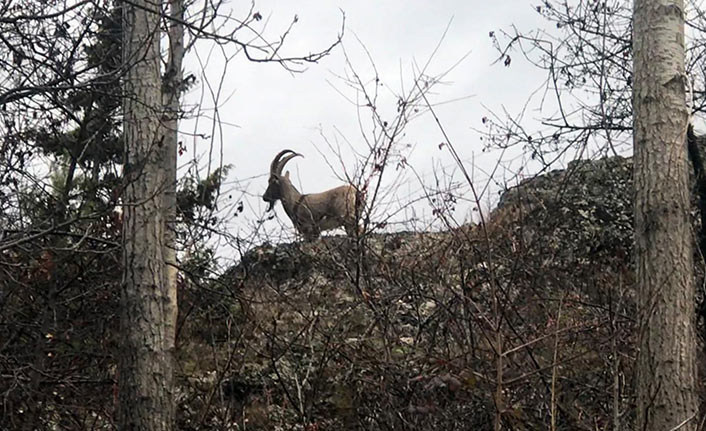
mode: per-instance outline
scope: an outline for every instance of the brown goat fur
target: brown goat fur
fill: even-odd
[[[352,185],[343,185],[320,193],[304,194],[300,193],[290,180],[288,171],[282,176],[282,170],[285,164],[294,157],[301,155],[290,150],[284,150],[277,155],[271,165],[268,188],[263,195],[263,200],[270,204],[268,210],[272,210],[277,200],[281,200],[284,210],[292,221],[296,230],[304,236],[305,240],[310,241],[317,239],[322,231],[334,229],[342,226],[350,238],[360,234],[358,220],[364,205],[364,196]]]

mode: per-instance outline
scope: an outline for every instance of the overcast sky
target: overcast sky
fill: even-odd
[[[383,86],[382,111],[392,116],[395,110],[394,95],[409,87],[417,65],[425,64],[441,40],[441,47],[432,60],[427,73],[432,76],[444,72],[466,56],[444,79],[431,96],[432,103],[457,100],[435,108],[451,140],[478,182],[485,180],[484,170],[491,170],[500,153],[483,154],[480,136],[474,129],[482,129],[481,118],[491,109],[500,113],[503,107],[518,114],[532,92],[542,87],[546,74],[528,65],[516,53],[510,68],[495,63],[498,54],[492,47],[488,32],[515,26],[529,30],[545,25],[534,8],[535,2],[524,0],[505,0],[498,2],[466,0],[305,1],[259,0],[254,8],[263,16],[261,29],[268,40],[276,40],[296,15],[298,19],[282,51],[282,55],[300,55],[326,48],[341,31],[342,11],[346,14],[343,46],[355,70],[366,80],[374,77],[363,43],[374,62]],[[214,111],[203,111],[196,124],[193,120],[184,122],[181,129],[186,133],[196,132],[213,136],[213,140],[184,135],[188,150],[183,159],[207,153],[213,141],[213,163],[233,164],[228,188],[235,198],[245,197],[245,211],[231,224],[232,233],[243,236],[254,230],[266,207],[259,197],[266,187],[269,163],[279,150],[290,148],[305,155],[290,162],[293,179],[302,192],[317,192],[341,184],[323,157],[335,157],[325,142],[348,142],[362,151],[364,147],[358,124],[357,108],[339,93],[353,94],[337,76],[345,75],[347,67],[341,46],[317,64],[308,65],[305,73],[292,74],[276,64],[249,63],[242,55],[237,56],[226,66],[220,51],[201,45],[190,53],[186,72],[196,72],[203,65],[207,76],[198,78],[201,85],[187,96],[187,103],[200,100],[202,90],[213,91],[207,87],[221,85],[218,113],[220,123],[213,129],[209,118]],[[409,168],[380,216],[388,216],[405,201],[420,196],[423,183],[433,184],[435,179],[455,172],[451,156],[438,145],[444,140],[430,115],[415,120],[402,141],[407,145]],[[432,218],[429,205],[419,203],[396,214],[395,222],[416,218],[417,223],[401,225],[397,228],[423,228]],[[265,221],[261,232],[294,231],[278,203],[276,220]],[[229,4],[235,16],[242,17],[250,7],[250,2],[234,1]],[[343,146],[344,162],[349,169],[356,165],[354,156]],[[459,220],[468,219],[470,206],[459,206],[455,215]],[[202,107],[213,106],[207,94],[202,100]],[[456,171],[454,180],[462,180]],[[513,169],[522,161],[516,160]]]

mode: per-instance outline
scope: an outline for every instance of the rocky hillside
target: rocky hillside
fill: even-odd
[[[408,232],[389,235],[370,234],[357,241],[331,235],[316,242],[262,246],[245,254],[240,264],[208,288],[190,290],[182,301],[182,313],[191,312],[180,337],[183,371],[181,428],[210,426],[214,429],[390,430],[394,429],[487,430],[498,415],[508,429],[548,429],[553,416],[559,430],[628,428],[632,422],[632,374],[634,355],[634,297],[631,264],[632,221],[631,160],[620,158],[573,162],[568,168],[530,179],[504,193],[485,225],[469,226],[443,233]]]

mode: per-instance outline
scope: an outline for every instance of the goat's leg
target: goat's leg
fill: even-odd
[[[320,232],[321,231],[308,229],[304,231],[300,231],[303,237],[306,242],[311,242],[315,241],[319,238],[320,234]]]
[[[346,232],[348,237],[352,238],[356,238],[360,236],[362,232],[362,230],[360,226],[357,221],[358,220],[352,219],[354,220],[348,220],[344,222],[344,228]]]

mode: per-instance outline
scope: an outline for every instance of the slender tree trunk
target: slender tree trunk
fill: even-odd
[[[689,115],[685,98],[686,77],[684,63],[684,0],[634,0],[634,116],[635,245],[637,278],[640,310],[639,331],[639,352],[637,362],[637,410],[636,431],[696,430],[697,398],[695,394],[695,357],[693,262],[690,229],[686,135]]]
[[[173,331],[169,327],[171,308],[170,291],[168,287],[163,243],[166,233],[166,224],[164,207],[165,173],[163,128],[160,123],[162,106],[160,66],[160,19],[154,1],[134,0],[123,5],[123,59],[128,71],[125,77],[123,106],[125,150],[124,178],[126,182],[123,212],[123,279],[121,297],[121,329],[122,347],[120,351],[118,427],[122,430],[172,430],[174,419],[173,384]]]
[[[167,266],[165,283],[168,289],[169,301],[168,321],[169,329],[174,334],[176,330],[177,308],[177,270],[176,247],[176,190],[177,168],[178,128],[180,112],[180,97],[183,84],[183,77],[182,66],[185,49],[184,44],[184,29],[181,23],[184,19],[184,0],[169,0],[169,17],[168,26],[169,54],[164,78],[162,82],[163,101],[165,112],[163,125],[165,130],[163,150],[164,172],[166,180],[164,198],[164,209],[166,220],[166,228],[163,252]],[[171,337],[172,344],[175,339]],[[174,348],[173,343],[170,348]]]

